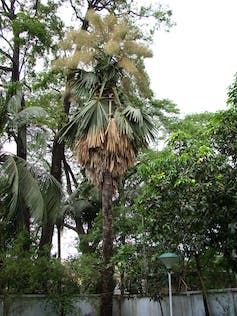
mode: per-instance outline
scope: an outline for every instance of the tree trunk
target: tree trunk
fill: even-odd
[[[17,156],[25,160],[27,159],[27,128],[25,124],[17,129]],[[23,217],[23,227],[24,229],[30,237],[30,213],[28,207],[25,206],[23,210],[22,209]],[[25,101],[24,96],[22,96],[21,105],[21,109],[22,111],[25,107]],[[30,243],[27,247],[26,245],[26,249],[30,247]],[[29,239],[27,243],[31,242],[30,241],[30,239]]]
[[[111,173],[107,170],[104,174],[104,180],[102,186],[102,199],[103,221],[103,240],[102,257],[103,261],[102,274],[102,286],[101,307],[100,316],[112,316],[113,300],[114,281],[113,280],[113,268],[110,264],[110,261],[113,254],[113,238],[112,215],[112,198],[113,194],[112,181]]]
[[[10,94],[13,95],[17,92],[17,84],[20,80],[20,52],[19,37],[19,33],[15,32],[14,36],[14,40],[12,60],[12,65],[11,82],[14,87]],[[27,159],[27,129],[25,124],[17,129],[16,140],[17,156],[25,160]],[[27,207],[25,207],[22,212],[23,212],[22,217],[19,221],[17,219],[17,225],[19,229],[23,222],[24,229],[30,236],[30,215],[29,211]],[[22,96],[21,105],[21,110],[25,109],[25,101],[24,96]],[[27,249],[30,247],[29,240],[26,241],[25,248]],[[12,13],[11,19],[14,20],[16,16]]]
[[[52,240],[54,229],[54,225],[48,222],[42,226],[41,236],[39,246],[39,256],[44,256],[49,258],[50,256],[51,248],[52,244]]]
[[[59,226],[57,226],[57,238],[58,252],[58,258],[61,262],[61,227]]]
[[[65,149],[64,142],[59,142],[59,134],[57,133],[55,136],[53,143],[52,153],[51,172],[50,172],[59,183],[62,183],[62,166],[65,155],[64,156]],[[45,253],[42,248],[48,248],[47,256],[51,255],[50,254],[50,250],[52,245],[52,241],[54,229],[54,223],[50,222],[49,214],[47,216],[46,221],[42,228],[41,237],[39,248],[39,253]],[[64,111],[67,117],[68,116],[71,102],[70,101],[71,94],[70,93],[70,86],[69,82],[72,77],[71,73],[67,78],[66,89],[64,99]],[[62,128],[62,124],[60,122],[58,126],[58,131]]]
[[[202,271],[200,263],[199,256],[200,255],[196,254],[195,255],[196,266],[199,278],[201,285],[201,290],[203,298],[204,307],[206,316],[212,316],[211,310],[208,298],[208,296],[205,284],[203,278]]]
[[[39,253],[40,255],[44,255],[49,257],[52,245],[52,241],[54,230],[54,224],[50,219],[50,214],[46,214],[47,217],[45,222],[42,227],[41,236],[39,247]],[[59,143],[57,138],[55,138],[53,145],[52,155],[51,174],[52,175],[57,179],[57,181],[61,183],[62,173],[62,160],[64,147],[63,143]]]

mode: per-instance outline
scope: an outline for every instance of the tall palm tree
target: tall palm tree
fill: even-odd
[[[112,316],[112,298],[114,286],[113,277],[113,268],[110,262],[113,252],[112,200],[120,180],[128,168],[133,165],[139,148],[147,146],[149,139],[153,137],[154,127],[144,108],[150,96],[149,84],[143,63],[143,57],[151,57],[151,52],[143,45],[137,41],[141,39],[140,31],[130,25],[129,21],[125,19],[117,19],[112,15],[108,15],[103,19],[93,11],[89,11],[87,16],[90,26],[89,31],[82,31],[69,33],[67,38],[63,45],[69,51],[76,47],[72,57],[63,58],[55,63],[59,66],[64,66],[76,68],[74,78],[71,85],[76,110],[72,118],[62,131],[62,137],[76,139],[75,149],[79,163],[92,183],[101,189],[102,195],[103,225],[103,242],[102,251],[103,263],[101,316]]]

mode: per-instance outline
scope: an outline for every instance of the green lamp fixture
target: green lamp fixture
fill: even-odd
[[[159,258],[164,265],[165,265],[168,270],[171,270],[173,266],[179,262],[179,256],[174,253],[168,252],[167,253],[163,253],[163,254],[159,256]]]

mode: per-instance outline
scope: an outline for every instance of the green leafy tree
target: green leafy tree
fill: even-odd
[[[236,110],[237,100],[237,76],[235,76],[234,80],[228,91],[228,101],[227,99],[228,108],[225,110],[216,113],[212,121],[212,125],[211,134],[213,141],[213,145],[222,153],[226,156],[230,157],[230,158],[236,166],[237,157],[236,155],[237,151],[236,134],[237,129],[236,122],[237,108]]]
[[[199,277],[203,294],[206,314],[211,315],[210,307],[208,303],[207,294],[203,276],[203,268],[200,263],[201,257],[207,253],[208,249],[215,249],[209,253],[209,260],[213,260],[214,253],[226,255],[229,251],[226,241],[231,239],[229,226],[236,214],[236,198],[234,181],[235,177],[235,170],[224,156],[218,154],[210,144],[210,140],[205,136],[206,124],[199,124],[199,133],[192,133],[192,129],[181,130],[171,135],[168,147],[159,153],[152,152],[139,168],[144,183],[143,192],[136,202],[145,219],[146,235],[147,242],[158,246],[163,245],[163,251],[170,249],[175,251],[180,246],[186,257],[193,258]],[[187,127],[186,118],[182,124]]]

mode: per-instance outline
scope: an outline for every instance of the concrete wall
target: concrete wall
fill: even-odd
[[[168,297],[164,297],[160,302],[151,300],[148,298],[143,298],[133,297],[131,298],[122,299],[116,298],[114,305],[114,316],[169,316],[169,301]],[[205,316],[205,314],[202,296],[199,292],[187,292],[186,294],[173,295],[173,314],[176,316]],[[216,291],[211,291],[209,294],[209,299],[213,316],[237,316],[237,289],[228,289],[230,290]]]
[[[43,295],[25,295],[21,297],[17,296],[12,296],[4,301],[0,296],[0,316],[57,316],[58,314],[54,311],[54,307],[50,303]],[[122,298],[118,296],[114,296],[114,309],[113,316],[169,316],[169,302],[168,297],[164,297],[160,303],[156,301],[150,300],[150,298],[133,296],[129,298]],[[175,316],[205,316],[204,308],[202,298],[200,292],[187,292],[186,294],[173,295],[173,311]],[[217,291],[211,291],[209,294],[210,303],[213,315],[214,316],[237,316],[237,289],[227,289],[229,290]],[[99,316],[99,310],[100,298],[97,296],[86,296],[75,299],[74,305],[75,307],[75,311],[67,316]]]
[[[57,304],[57,300],[52,303],[43,295],[25,295],[23,296],[12,296],[5,299],[3,304],[3,298],[0,298],[1,302],[0,307],[0,316],[56,316],[60,315],[55,311],[55,304]],[[86,296],[84,297],[76,298],[73,304],[75,308],[73,312],[66,315],[68,316],[99,316],[99,310],[100,300],[98,296]]]

